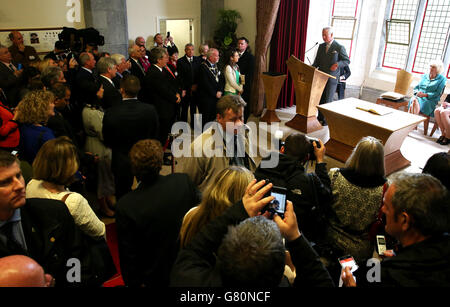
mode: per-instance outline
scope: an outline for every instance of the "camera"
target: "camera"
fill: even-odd
[[[320,141],[316,138],[307,137],[308,141],[309,139],[310,145],[308,150],[309,156],[309,160],[313,161],[317,160],[317,156],[316,158],[314,150],[313,142],[317,142],[316,143],[317,148],[321,148],[321,146]]]

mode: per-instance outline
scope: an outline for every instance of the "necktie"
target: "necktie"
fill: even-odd
[[[12,65],[10,62],[9,67],[13,73],[14,71],[15,73],[15,69],[13,65],[13,64]]]
[[[326,47],[326,52],[327,54],[330,47],[330,44],[327,44]]]
[[[6,246],[9,251],[13,254],[24,254],[24,249],[22,245],[15,239],[13,232],[13,227],[16,222],[9,222],[1,228],[2,233],[6,236]]]

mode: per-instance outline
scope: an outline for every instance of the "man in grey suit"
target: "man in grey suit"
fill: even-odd
[[[322,29],[322,35],[324,43],[320,44],[317,53],[313,66],[317,68],[321,71],[336,77],[337,79],[329,78],[326,86],[321,97],[320,104],[324,104],[332,101],[336,90],[340,74],[340,69],[346,65],[350,65],[350,61],[344,46],[341,45],[334,40],[333,28],[328,26]],[[318,119],[321,124],[325,126],[327,124],[321,112],[319,111]]]

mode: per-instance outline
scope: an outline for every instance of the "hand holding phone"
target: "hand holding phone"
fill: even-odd
[[[342,269],[345,269],[346,267],[350,267],[352,273],[358,269],[359,268],[354,259],[351,255],[346,255],[348,256],[345,256],[338,258],[339,262],[341,265]]]
[[[291,201],[287,201],[286,206],[286,210],[284,214],[284,220],[278,215],[274,216],[273,220],[278,226],[283,237],[289,242],[293,241],[300,237],[301,233],[298,228],[298,224],[296,216],[294,212],[293,205]]]

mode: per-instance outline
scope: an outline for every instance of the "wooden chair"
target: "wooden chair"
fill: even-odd
[[[413,80],[413,74],[404,70],[399,70],[397,73],[396,82],[394,90],[395,93],[398,93],[403,95],[407,95],[410,86]],[[394,101],[386,99],[384,99],[381,97],[377,99],[376,104],[384,105],[398,110],[407,111],[407,106],[410,99],[405,98],[398,101]]]

